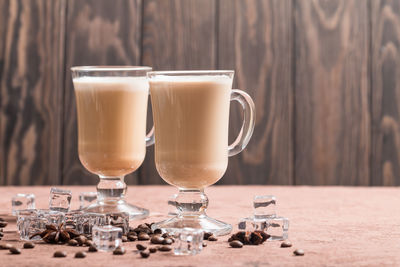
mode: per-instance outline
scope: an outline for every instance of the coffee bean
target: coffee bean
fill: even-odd
[[[86,246],[90,246],[89,247],[94,245],[93,241],[91,240],[87,240],[85,243]]]
[[[127,236],[122,236],[121,240],[123,241],[121,242],[127,242],[128,240]]]
[[[213,233],[211,232],[205,232],[203,238],[205,240],[209,240],[207,239],[213,235]]]
[[[163,244],[164,238],[158,235],[154,235],[151,239],[150,242],[154,244]]]
[[[142,258],[148,258],[150,255],[150,253],[145,251],[141,251],[140,254]]]
[[[161,235],[163,236],[161,237],[165,238],[169,238],[171,236],[167,233],[165,233]]]
[[[149,252],[152,253],[156,253],[157,249],[158,248],[151,247],[153,248],[149,248]]]
[[[146,224],[140,224],[140,226],[139,224],[137,228],[142,229],[150,229],[150,227]]]
[[[32,242],[25,242],[23,246],[23,248],[27,249],[31,249],[35,247],[35,244]]]
[[[293,252],[295,256],[304,256],[305,253],[304,252],[302,249],[297,249]]]
[[[128,237],[129,241],[136,241],[137,239],[137,235],[136,234],[134,235],[128,234],[127,239]]]
[[[87,254],[85,252],[81,251],[77,252],[76,251],[75,258],[85,258]]]
[[[155,229],[153,233],[156,234],[160,234],[161,235],[162,234],[162,230],[160,229]]]
[[[209,236],[207,240],[210,241],[217,241],[218,240],[214,235],[210,235],[212,236]]]
[[[9,224],[5,221],[0,221],[0,228],[3,228],[7,226]]]
[[[75,240],[78,241],[79,245],[82,246],[87,240],[87,238],[83,235],[81,235],[77,237],[76,236]]]
[[[243,247],[243,243],[238,240],[234,240],[234,241],[229,242],[229,245],[233,248],[241,248]]]
[[[289,241],[285,241],[281,243],[281,248],[285,248],[292,247],[292,243]]]
[[[160,246],[158,249],[159,251],[168,252],[166,251],[171,251],[171,247],[166,245],[162,245],[164,246]]]
[[[89,252],[97,252],[98,251],[96,247],[94,246],[90,246],[88,249]]]
[[[147,247],[141,244],[137,244],[136,247],[137,249],[142,251],[143,250],[147,249]]]
[[[2,244],[0,245],[0,249],[7,250],[8,250],[13,247],[11,244],[7,243],[6,244]]]
[[[68,254],[64,251],[56,251],[55,253],[54,251],[53,257],[59,258],[62,257],[66,257],[67,255]]]
[[[67,244],[70,246],[78,246],[79,244],[80,243],[76,240],[74,239],[70,239],[72,240],[69,240]]]
[[[149,240],[150,238],[150,236],[146,233],[143,232],[138,235],[138,240]]]
[[[113,252],[114,255],[121,255],[125,254],[126,251],[125,248],[121,247],[117,247]]]
[[[202,245],[203,247],[207,247],[207,243],[203,242]]]
[[[11,254],[21,254],[21,250],[17,248],[13,247],[12,246],[9,250]]]
[[[162,243],[164,245],[171,245],[173,243],[173,239],[169,238],[165,238]]]

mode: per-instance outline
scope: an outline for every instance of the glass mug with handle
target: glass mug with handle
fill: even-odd
[[[208,203],[208,199],[204,192],[204,188],[217,182],[226,171],[228,163],[228,157],[240,153],[247,145],[253,132],[255,121],[255,106],[249,95],[240,90],[232,89],[234,71],[160,71],[148,73],[154,125],[155,129],[155,160],[157,171],[166,182],[177,187],[179,191],[176,198],[177,216],[152,225],[153,229],[159,228],[171,233],[177,228],[189,227],[199,229],[219,235],[224,235],[231,232],[233,226],[209,217],[205,213]],[[244,110],[244,121],[238,137],[233,144],[228,145],[229,110],[231,100],[239,101]]]
[[[78,152],[80,161],[86,169],[100,177],[100,181],[97,186],[98,201],[85,209],[87,212],[106,213],[125,212],[129,213],[131,219],[140,219],[148,216],[149,211],[127,203],[124,198],[127,187],[124,181],[124,176],[136,170],[143,162],[146,152],[146,146],[154,144],[153,128],[146,137],[146,121],[149,86],[146,74],[152,68],[141,66],[80,66],[71,68],[76,100],[78,123]]]

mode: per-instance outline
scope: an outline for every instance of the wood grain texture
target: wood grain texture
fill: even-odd
[[[98,177],[88,172],[81,164],[78,157],[77,148],[77,132],[75,98],[70,71],[70,66],[85,65],[139,65],[141,51],[140,47],[141,29],[141,18],[142,2],[133,0],[126,1],[124,0],[110,1],[106,0],[90,0],[86,1],[74,0],[70,0],[68,5],[66,48],[65,88],[64,101],[64,129],[63,152],[63,184],[98,184]],[[137,183],[137,172],[126,176],[127,183]]]
[[[215,10],[215,0],[205,0],[201,1],[191,0],[169,0],[161,1],[148,0],[144,1],[143,26],[143,59],[142,64],[152,66],[154,70],[164,70],[215,69],[216,63]],[[146,160],[140,169],[140,183],[145,184],[155,184],[164,183],[156,171],[154,160],[154,146],[147,148]]]
[[[372,134],[371,185],[385,185],[387,186],[400,185],[400,10],[399,1],[371,1],[371,23],[372,55],[372,111]]]
[[[218,69],[235,69],[235,87],[245,90],[254,100],[256,108],[256,124],[253,136],[246,149],[238,155],[230,158],[227,172],[220,183],[227,184],[292,184],[293,161],[292,138],[292,70],[291,66],[292,54],[292,33],[291,0],[267,0],[235,1],[221,0],[219,8],[219,18]],[[230,141],[234,140],[241,127],[242,119],[241,113],[235,104],[231,104],[230,129]]]
[[[0,4],[0,90],[1,94],[0,103],[0,184],[27,185],[56,184],[60,183],[60,162],[61,114],[59,108],[61,104],[62,90],[61,78],[63,65],[64,25],[64,0],[25,0],[21,1],[3,0]]]
[[[334,185],[369,185],[370,124],[369,83],[368,66],[369,62],[368,5],[366,1],[348,0],[350,1],[295,1],[294,13],[295,17],[295,116],[295,184]]]

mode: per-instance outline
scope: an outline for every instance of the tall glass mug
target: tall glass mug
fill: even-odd
[[[255,111],[254,104],[249,95],[240,90],[232,89],[234,71],[162,71],[148,73],[155,131],[155,160],[157,171],[166,182],[179,188],[179,193],[176,199],[178,212],[177,216],[153,225],[153,229],[159,228],[171,233],[176,228],[182,228],[187,227],[200,229],[219,235],[229,234],[232,229],[231,225],[208,217],[205,213],[208,203],[208,199],[204,192],[204,188],[217,182],[226,171],[228,163],[228,157],[238,154],[246,147],[253,132]],[[244,121],[239,135],[232,145],[228,145],[229,110],[231,100],[239,101],[244,110]]]
[[[121,66],[82,66],[71,68],[76,100],[78,123],[78,149],[80,161],[87,170],[99,176],[101,181],[97,184],[98,202],[89,206],[85,211],[102,213],[121,212],[129,213],[131,219],[140,219],[148,216],[148,210],[126,203],[124,198],[127,187],[124,181],[124,176],[138,169],[144,159],[146,151],[146,146],[154,143],[153,129],[146,137],[146,121],[149,86],[146,74],[151,71],[151,67]]]

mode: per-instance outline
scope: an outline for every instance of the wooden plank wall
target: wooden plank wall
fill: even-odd
[[[158,70],[179,69],[236,69],[234,86],[246,90],[255,100],[257,113],[255,133],[246,150],[237,156],[230,158],[228,169],[220,184],[400,185],[400,0],[248,0],[114,0],[0,0],[0,185],[81,184],[96,184],[98,179],[83,168],[78,159],[75,101],[69,68],[74,65],[149,65]],[[148,148],[146,160],[140,169],[126,178],[129,184],[163,184],[155,169],[153,148]],[[230,141],[238,133],[241,122],[240,108],[233,103],[231,110]],[[149,109],[149,126],[152,121]]]

